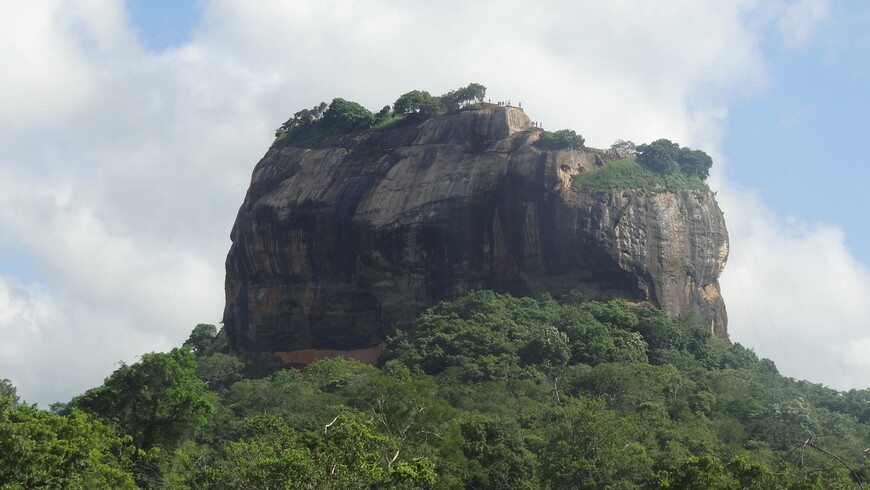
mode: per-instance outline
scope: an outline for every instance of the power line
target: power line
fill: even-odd
[[[744,302],[744,306],[755,336],[757,342],[760,350],[763,357],[767,357],[755,322],[750,309],[749,305],[740,277],[739,271],[735,271],[735,277],[737,281],[740,292]]]
[[[777,329],[773,321],[760,290],[751,271],[752,269],[739,247],[735,243],[734,247],[740,257],[740,259],[746,266],[746,270],[755,289],[757,296],[760,301],[770,324],[772,330],[786,362],[793,377],[796,378],[795,370],[785,349],[782,342]],[[748,301],[746,304],[748,309]]]

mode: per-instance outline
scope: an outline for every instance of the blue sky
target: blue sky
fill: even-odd
[[[843,228],[849,249],[865,263],[870,262],[870,230],[864,221],[849,218],[870,203],[870,166],[862,165],[860,143],[870,138],[870,70],[865,62],[870,56],[870,35],[866,30],[870,17],[870,4],[854,0],[831,4],[828,17],[819,23],[813,42],[802,46],[786,46],[770,32],[761,43],[770,77],[770,85],[730,105],[723,150],[730,163],[728,173],[736,184],[761,190],[767,204],[781,215],[798,217],[809,222],[832,222]],[[187,42],[199,19],[198,1],[194,0],[127,0],[132,27],[145,47],[157,53]]]
[[[199,19],[199,12],[196,0],[128,0],[126,3],[134,31],[148,49],[157,52],[180,45],[189,40],[191,32]]]
[[[866,150],[870,67],[869,5],[858,0],[674,0],[667,2],[541,0],[533,10],[520,0],[486,2],[401,0],[158,0],[59,0],[55,2],[14,2],[0,15],[0,65],[15,67],[0,74],[0,275],[0,378],[11,378],[25,399],[43,404],[66,399],[100,383],[120,362],[179,345],[197,323],[219,323],[223,311],[223,262],[230,245],[228,235],[254,166],[272,141],[274,129],[299,109],[341,96],[377,110],[413,88],[440,94],[473,81],[485,84],[492,100],[521,100],[527,113],[549,129],[574,128],[593,147],[607,147],[618,138],[643,143],[662,137],[709,152],[716,160],[710,180],[728,222],[732,255],[721,279],[732,339],[775,361],[784,374],[844,389],[870,386],[870,275],[866,209],[870,203]]]
[[[858,1],[832,2],[829,16],[819,23],[812,41],[800,46],[790,47],[766,36],[762,45],[770,74],[769,87],[730,106],[723,150],[729,161],[729,177],[738,184],[759,189],[767,204],[783,216],[793,216],[805,221],[834,223],[843,229],[849,249],[865,263],[870,262],[870,232],[867,225],[866,210],[870,202],[870,168],[864,144],[870,137],[870,33],[866,30],[870,17],[870,4]]]

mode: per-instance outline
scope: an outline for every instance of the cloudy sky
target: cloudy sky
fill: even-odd
[[[863,0],[639,0],[585,1],[451,0],[36,0],[4,3],[0,9],[0,376],[12,379],[24,399],[43,405],[68,398],[98,384],[122,362],[181,344],[196,323],[219,323],[223,306],[223,267],[230,228],[254,167],[271,142],[274,129],[296,111],[336,97],[352,99],[376,111],[412,88],[439,94],[474,81],[486,85],[491,99],[521,101],[528,114],[549,129],[575,128],[591,146],[606,147],[619,138],[642,143],[663,137],[709,152],[716,161],[711,181],[727,219],[733,248],[722,285],[729,311],[731,338],[776,361],[783,374],[843,389],[870,387],[870,251],[866,210],[870,201],[866,143],[870,124],[870,4]]]

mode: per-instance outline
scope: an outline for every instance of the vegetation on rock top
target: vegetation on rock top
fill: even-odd
[[[334,99],[330,104],[323,102],[310,109],[304,109],[296,113],[277,129],[274,146],[279,147],[290,145],[315,145],[342,139],[366,130],[386,130],[402,124],[418,122],[442,114],[478,107],[486,95],[486,87],[476,82],[439,96],[433,96],[427,91],[413,90],[402,95],[391,105],[386,105],[376,114],[357,103],[339,98]],[[575,177],[575,186],[591,188],[595,193],[615,189],[636,189],[646,193],[672,192],[685,189],[710,192],[705,182],[713,161],[705,152],[683,147],[664,138],[638,146],[630,141],[617,140],[609,151],[619,159],[602,167]],[[585,151],[585,139],[573,130],[565,129],[557,131],[541,131],[533,145],[544,150],[562,150]]]
[[[610,153],[619,159],[607,163],[601,167],[575,175],[574,186],[588,189],[595,193],[606,192],[613,189],[634,189],[645,195],[683,190],[710,192],[710,188],[705,182],[713,161],[705,152],[684,147],[665,139],[660,139],[648,144],[636,145],[630,141],[619,140],[611,146]]]
[[[533,144],[533,145],[546,150],[569,150],[582,151],[585,147],[585,140],[581,135],[577,135],[574,130],[565,129],[553,132],[542,131],[538,139]]]
[[[641,164],[636,157],[632,156],[624,159],[608,162],[603,166],[574,176],[574,186],[589,189],[594,193],[605,192],[615,189],[634,189],[645,195],[683,190],[692,190],[706,192],[711,191],[707,184],[697,177],[693,176],[688,176],[678,170],[666,173],[661,173],[653,171]]]
[[[357,103],[339,98],[334,99],[329,105],[323,102],[311,109],[304,109],[296,113],[278,128],[275,133],[276,139],[274,145],[283,146],[294,144],[302,144],[329,136],[342,135],[369,129],[384,130],[404,122],[418,122],[437,115],[461,110],[483,101],[486,93],[486,86],[471,82],[468,86],[453,90],[439,97],[432,96],[426,91],[414,90],[399,97],[392,106],[386,105],[376,115]]]

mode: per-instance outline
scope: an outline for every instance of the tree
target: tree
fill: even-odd
[[[695,489],[728,490],[737,490],[744,487],[735,479],[731,477],[718,459],[710,455],[689,458],[679,467],[670,471],[662,471],[657,474],[656,480],[651,487],[656,488]]]
[[[427,458],[419,458],[412,461],[399,460],[401,453],[395,440],[378,433],[372,422],[359,415],[353,414],[344,414],[336,417],[324,428],[325,450],[316,457],[327,473],[328,488],[426,488],[434,486],[437,480],[433,464]]]
[[[482,102],[486,95],[487,88],[481,84],[475,83],[470,83],[464,90],[465,100],[472,102]]]
[[[626,141],[619,139],[611,145],[610,150],[614,153],[620,158],[625,158],[631,155],[634,155],[637,151],[637,146],[633,142],[629,140]]]
[[[9,379],[5,378],[0,380],[0,400],[4,397],[11,399],[12,404],[15,405],[18,403],[19,399],[16,388]]]
[[[637,161],[652,171],[664,174],[669,174],[678,170],[688,177],[695,177],[704,180],[708,177],[712,162],[711,157],[702,151],[679,146],[678,144],[666,139],[660,139],[651,143],[637,146]]]
[[[375,118],[376,122],[380,122],[386,120],[390,115],[392,111],[391,106],[389,105],[385,105],[376,115],[375,113]]]
[[[442,104],[447,111],[457,110],[468,104],[478,102],[482,102],[485,97],[486,91],[486,87],[480,84],[472,83],[467,86],[449,92],[440,97]]]
[[[217,328],[211,324],[197,324],[187,339],[183,344],[185,346],[190,346],[195,354],[198,356],[202,356],[206,354],[206,351],[210,348],[218,333]]]
[[[316,488],[317,483],[323,480],[326,472],[315,466],[312,452],[301,439],[300,434],[289,427],[277,416],[262,414],[244,420],[241,424],[242,439],[228,443],[213,454],[204,453],[199,447],[184,447],[179,451],[180,463],[172,476],[175,481],[182,484],[182,488],[203,488],[226,489],[253,488]]]
[[[322,118],[328,106],[324,101],[310,109],[304,109],[297,112],[276,130],[275,136],[279,137],[285,134],[291,136],[311,127],[315,122]]]
[[[660,139],[651,143],[641,145],[637,147],[638,154],[637,159],[638,163],[657,173],[666,174],[672,173],[680,168],[676,162],[680,152],[679,145],[666,139]]]
[[[604,488],[620,480],[630,481],[641,481],[651,473],[652,459],[647,455],[644,447],[636,442],[641,429],[629,420],[619,418],[615,412],[606,408],[605,398],[583,396],[566,400],[564,404],[555,407],[546,422],[549,439],[549,451],[543,461],[543,476],[555,488]]]
[[[375,119],[374,114],[356,102],[350,101],[340,98],[335,98],[324,113],[322,120],[324,125],[330,128],[345,131],[349,131],[368,128],[374,123]]]
[[[560,150],[565,149],[578,151],[585,149],[585,139],[580,135],[578,135],[572,130],[565,129],[553,132],[545,131],[541,133],[539,139],[534,142],[534,145],[547,150]]]
[[[571,350],[568,344],[568,337],[564,332],[560,332],[556,327],[548,325],[541,325],[540,328],[536,328],[531,331],[525,345],[518,350],[522,360],[527,364],[536,364],[557,366],[561,366],[566,364],[571,356]]]
[[[414,115],[421,118],[434,116],[440,112],[442,107],[439,99],[432,96],[426,91],[413,90],[399,97],[394,104],[394,111],[397,114]]]
[[[190,347],[172,349],[169,353],[152,353],[143,355],[140,362],[130,365],[123,365],[107,378],[102,386],[88,391],[71,402],[72,406],[93,414],[117,427],[120,432],[132,436],[134,444],[143,449],[150,449],[157,446],[172,448],[196,426],[205,422],[204,416],[213,409],[212,401],[205,388],[205,384],[196,377],[196,359]]]
[[[136,488],[130,474],[123,470],[129,461],[126,456],[129,442],[119,437],[111,428],[91,419],[81,411],[73,411],[67,416],[60,416],[26,404],[12,404],[12,397],[0,397],[0,477],[0,488]]]
[[[700,150],[692,150],[686,147],[681,148],[677,159],[680,169],[685,175],[697,177],[704,181],[709,175],[709,171],[712,165],[712,158],[707,154]]]
[[[467,474],[466,488],[507,489],[533,489],[540,488],[538,459],[526,446],[517,427],[510,422],[481,415],[469,417],[461,423],[460,429],[463,437],[462,452],[472,464],[472,470]]]
[[[244,368],[244,363],[236,357],[226,354],[218,352],[206,357],[201,357],[198,362],[196,370],[198,378],[204,381],[209,389],[216,392],[227,388],[235,382],[239,381],[243,378],[242,371]]]

